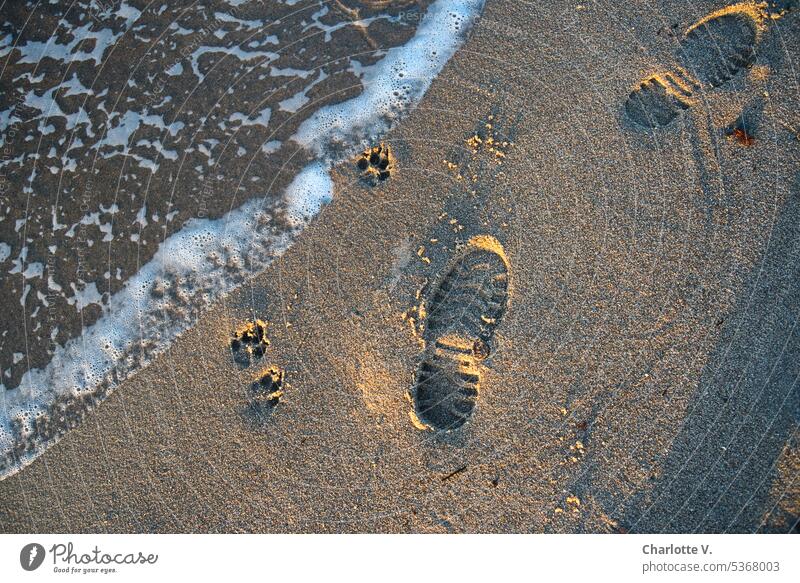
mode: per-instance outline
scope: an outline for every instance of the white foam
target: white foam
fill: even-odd
[[[24,45],[12,47],[20,52],[19,63],[26,63],[35,64],[46,58],[57,60],[67,65],[78,62],[93,60],[96,66],[100,66],[107,49],[112,46],[139,17],[142,12],[122,2],[114,13],[115,17],[124,19],[124,23],[120,31],[115,33],[110,29],[93,30],[95,26],[94,21],[88,23],[84,26],[73,28],[64,20],[59,20],[59,27],[64,27],[71,38],[70,42],[62,43],[57,42],[57,34],[53,34],[47,41],[28,41]],[[92,48],[88,51],[84,50],[87,46]],[[89,43],[90,38],[93,42]]]
[[[229,116],[228,121],[230,123],[238,122],[242,126],[252,126],[259,125],[264,127],[268,127],[272,112],[271,108],[267,107],[259,112],[255,117],[251,117],[243,113],[237,112],[234,113]]]
[[[321,68],[317,77],[308,85],[302,90],[291,97],[279,102],[279,109],[286,112],[292,113],[296,113],[311,100],[307,95],[310,90],[319,83],[328,78],[328,76]]]
[[[258,59],[264,59],[265,62],[270,62],[279,59],[279,54],[268,51],[245,51],[239,46],[226,47],[216,46],[201,46],[194,50],[189,59],[191,63],[192,70],[197,78],[198,85],[202,83],[205,78],[205,74],[200,72],[200,59],[203,55],[219,53],[233,57],[243,62]]]
[[[249,31],[258,30],[264,27],[265,23],[260,20],[243,20],[229,14],[221,12],[215,12],[214,16],[217,21],[234,24],[238,25],[236,30],[247,30]]]
[[[262,144],[260,149],[265,155],[269,155],[279,150],[282,144],[279,140],[272,140]],[[240,149],[239,156],[244,155],[245,151],[241,146]]]
[[[327,165],[321,162],[316,162],[309,165],[299,173],[287,189],[284,198],[287,218],[292,227],[300,227],[318,214],[322,207],[332,201],[333,191],[333,183]]]
[[[73,297],[67,299],[68,304],[75,306],[78,311],[82,311],[86,306],[93,304],[97,304],[102,306],[102,295],[97,288],[96,283],[92,282],[83,286],[83,289],[78,289],[74,283],[69,284],[74,293]]]
[[[293,139],[317,154],[317,159],[304,168],[288,187],[280,204],[293,230],[273,229],[274,209],[263,209],[262,201],[254,198],[219,219],[193,219],[162,243],[152,259],[127,281],[122,290],[111,296],[101,317],[78,337],[55,349],[52,360],[45,368],[28,370],[17,389],[7,390],[0,385],[0,462],[5,458],[0,478],[9,476],[28,464],[59,437],[42,442],[35,434],[36,419],[47,419],[53,406],[88,397],[100,399],[116,385],[168,347],[192,323],[199,310],[240,286],[246,278],[264,269],[290,245],[295,235],[333,198],[333,184],[329,170],[337,157],[355,150],[363,140],[383,132],[422,97],[432,81],[465,38],[465,33],[483,6],[483,0],[439,0],[429,7],[413,38],[404,46],[390,50],[380,62],[363,69],[364,92],[353,100],[321,109],[303,123]],[[160,117],[124,114],[104,138],[101,146],[128,149],[129,140],[140,123],[175,132],[178,128],[167,126]],[[207,52],[225,52],[243,60],[272,55],[240,52],[236,49],[201,47],[191,57],[193,71],[202,80],[198,65],[199,56]],[[87,286],[80,293],[74,289],[76,306],[103,302],[98,288]],[[29,439],[31,446],[21,454],[12,454],[16,445]],[[35,104],[43,111],[55,107],[49,94],[43,102]],[[263,111],[257,120],[268,122]]]
[[[373,65],[362,69],[364,90],[357,98],[322,108],[302,124],[292,139],[322,156],[329,155],[331,145],[350,144],[354,138],[361,140],[383,132],[424,95],[432,81],[461,44],[464,34],[482,8],[484,0],[453,0],[446,2],[441,0],[431,5],[418,27],[415,35],[405,45],[390,49],[385,57]]]

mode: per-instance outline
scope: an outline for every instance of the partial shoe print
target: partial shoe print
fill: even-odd
[[[628,118],[639,127],[653,129],[667,126],[695,103],[695,95],[701,87],[716,88],[731,80],[737,73],[753,63],[761,32],[761,14],[753,5],[743,3],[730,6],[710,14],[690,27],[681,42],[678,56],[683,66],[673,72],[652,75],[641,81],[628,97],[624,105],[624,110]]]

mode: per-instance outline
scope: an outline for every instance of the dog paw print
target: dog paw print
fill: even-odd
[[[263,357],[270,342],[267,336],[267,325],[264,321],[256,319],[255,321],[249,322],[237,329],[231,341],[231,349],[234,361],[242,367],[246,367],[259,360]]]
[[[283,394],[285,372],[280,368],[273,366],[266,370],[257,381],[252,384],[250,388],[250,408],[255,412],[263,415],[272,411],[278,404]]]
[[[361,153],[358,158],[356,163],[362,179],[367,183],[373,186],[390,178],[395,169],[395,160],[390,148],[387,144],[381,143],[381,144],[368,149]]]

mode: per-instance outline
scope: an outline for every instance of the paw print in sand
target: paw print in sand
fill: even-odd
[[[373,186],[388,179],[395,170],[395,160],[390,148],[387,144],[381,143],[380,145],[369,148],[360,154],[356,163],[358,169],[359,169],[362,180]]]
[[[259,374],[258,379],[252,384],[247,392],[247,404],[244,410],[245,419],[255,427],[262,427],[272,415],[281,400],[285,386],[285,372],[276,366],[272,366]]]
[[[270,342],[267,336],[267,324],[263,321],[258,319],[247,323],[236,330],[230,344],[234,361],[242,367],[246,367],[259,360],[263,357]]]
[[[261,416],[270,413],[278,404],[283,394],[285,372],[278,367],[272,366],[265,371],[256,382],[250,386],[249,397],[249,405],[251,412]]]

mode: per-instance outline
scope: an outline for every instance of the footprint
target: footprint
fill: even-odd
[[[624,108],[629,119],[641,127],[652,129],[668,125],[682,112],[694,104],[694,94],[701,86],[719,87],[752,63],[755,57],[755,49],[760,37],[760,12],[750,4],[736,4],[712,13],[690,27],[681,42],[678,56],[685,68],[677,68],[675,72],[651,76],[642,81],[627,99]]]
[[[480,374],[477,367],[477,359],[473,354],[471,344],[460,337],[454,337],[436,341],[431,349],[427,350],[417,372],[415,390],[416,415],[423,425],[436,430],[445,431],[455,429],[464,424],[474,410],[480,386]]]
[[[713,87],[717,87],[728,81],[742,69],[752,64],[755,57],[755,48],[759,38],[758,15],[754,8],[748,5],[734,5],[709,15],[689,28],[681,45],[680,56],[685,67],[700,81]]]
[[[230,345],[234,360],[240,367],[244,368],[259,360],[263,357],[270,342],[267,336],[267,324],[263,321],[257,319],[244,325],[236,330],[232,339]]]
[[[248,421],[257,425],[267,421],[282,399],[285,387],[285,370],[273,366],[262,372],[257,380],[250,385],[247,405],[244,410],[245,417]]]
[[[509,264],[501,245],[493,236],[478,236],[472,238],[462,252],[437,283],[429,299],[419,310],[424,319],[422,336],[426,346],[412,390],[415,406],[415,424],[438,431],[448,431],[461,427],[472,415],[478,396],[481,375],[478,363],[488,357],[491,351],[492,337],[506,310],[508,302]]]
[[[257,381],[250,386],[251,402],[259,408],[265,411],[269,411],[275,408],[283,395],[283,388],[285,375],[284,371],[276,367],[271,367],[263,373]]]
[[[629,118],[639,125],[648,128],[654,128],[666,126],[676,118],[682,111],[687,109],[691,106],[693,92],[697,87],[693,80],[687,76],[680,73],[668,74],[662,75],[654,75],[644,80],[631,94],[625,104],[625,110]]]
[[[366,183],[373,186],[390,178],[395,170],[395,159],[388,144],[381,143],[362,152],[358,158],[356,164],[361,176],[361,179]]]

